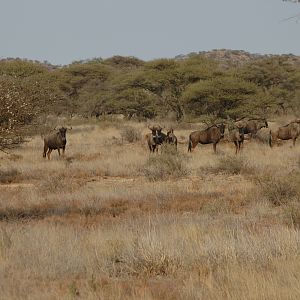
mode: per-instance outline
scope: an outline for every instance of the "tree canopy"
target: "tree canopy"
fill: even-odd
[[[78,61],[66,66],[58,67],[47,64],[17,59],[0,60],[0,80],[1,84],[0,95],[0,122],[2,145],[8,146],[18,142],[24,130],[36,121],[38,117],[49,114],[70,116],[77,115],[85,117],[95,116],[100,117],[107,114],[123,114],[128,118],[148,119],[170,115],[175,116],[176,120],[201,118],[205,116],[212,118],[239,118],[245,116],[264,116],[276,113],[300,112],[300,58],[292,55],[274,55],[260,56],[248,54],[243,51],[232,51],[234,63],[230,61],[231,52],[228,50],[225,57],[214,50],[214,60],[200,53],[185,56],[178,59],[158,59],[146,62],[133,57],[114,56],[108,59],[95,58],[90,60]]]

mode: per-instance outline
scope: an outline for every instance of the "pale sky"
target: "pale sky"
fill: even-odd
[[[114,55],[133,56],[145,60],[150,60],[156,58],[172,58],[177,55],[222,48],[248,51],[252,53],[275,54],[292,53],[300,56],[300,21],[293,20],[282,22],[282,20],[300,12],[300,4],[287,3],[280,0],[126,0],[0,0],[0,58],[11,57],[18,57],[42,61],[46,60],[54,64],[68,64],[75,60],[99,57],[106,58]]]

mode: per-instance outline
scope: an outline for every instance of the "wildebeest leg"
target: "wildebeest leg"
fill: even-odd
[[[277,147],[278,145],[278,132],[271,132],[269,139],[269,146],[272,148],[275,143]]]
[[[272,146],[273,140],[272,134],[270,134],[268,140],[269,145],[272,149],[273,144]]]
[[[239,146],[237,141],[234,141],[235,147],[235,154],[239,153],[238,152],[238,148]]]
[[[65,156],[65,146],[63,146],[62,151],[62,155]]]
[[[242,149],[242,141],[239,141],[238,144],[239,147],[238,148],[240,152]]]
[[[197,145],[197,143],[193,143],[191,140],[189,143],[188,152],[193,152],[193,151]]]
[[[46,155],[48,149],[48,146],[44,145],[44,149],[43,156],[45,159]]]
[[[58,153],[60,157],[60,149],[58,147],[57,151],[58,149]]]
[[[49,149],[47,154],[48,158],[49,161],[50,159],[50,155],[52,151],[52,149]]]
[[[192,150],[194,147],[193,143],[192,142],[190,137],[189,136],[188,147],[188,152],[192,152]]]
[[[215,154],[216,152],[216,147],[217,143],[213,143],[213,148]]]
[[[149,145],[149,147],[150,153],[154,153],[155,151],[155,145]]]

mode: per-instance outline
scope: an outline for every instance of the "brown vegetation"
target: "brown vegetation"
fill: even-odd
[[[10,155],[1,154],[0,187],[0,289],[2,299],[226,299],[297,299],[299,294],[300,243],[299,234],[300,215],[299,180],[300,176],[299,145],[294,148],[286,146],[271,148],[245,140],[243,151],[238,156],[233,155],[234,147],[233,143],[220,142],[218,154],[212,153],[210,145],[202,145],[192,154],[187,153],[188,134],[197,127],[176,130],[176,134],[183,143],[179,143],[177,152],[169,145],[155,153],[149,154],[145,140],[131,139],[137,132],[144,136],[148,131],[146,124],[130,122],[124,131],[119,125],[99,124],[74,126],[68,137],[68,148],[65,159],[56,155],[49,161],[42,158],[43,141],[37,136]]]

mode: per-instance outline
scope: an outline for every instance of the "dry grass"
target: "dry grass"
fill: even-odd
[[[144,140],[139,138],[132,140],[126,139],[121,122],[113,126],[110,121],[104,124],[78,125],[69,134],[65,159],[53,153],[51,162],[42,158],[42,140],[38,137],[14,152],[12,156],[1,155],[1,175],[7,172],[8,180],[1,178],[0,193],[0,279],[1,299],[241,299],[298,299],[300,291],[300,236],[299,232],[300,214],[298,182],[299,174],[299,145],[291,149],[287,143],[273,149],[246,140],[242,153],[234,157],[234,146],[225,142],[218,144],[218,155],[213,154],[211,145],[197,147],[193,154],[187,154],[187,138],[192,126],[182,126],[182,130],[174,130],[180,141],[178,153],[149,154]],[[126,131],[146,135],[146,124],[128,123]]]
[[[169,149],[163,145],[161,155],[150,156],[145,164],[142,169],[142,173],[150,180],[155,181],[159,180],[176,179],[187,176],[190,173],[186,166],[187,156],[177,152],[175,152],[174,148],[169,147]]]

